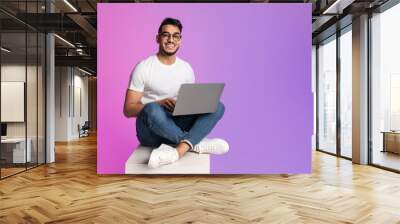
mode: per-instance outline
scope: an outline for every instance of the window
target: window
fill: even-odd
[[[394,131],[400,131],[400,65],[399,61],[400,55],[400,34],[398,31],[398,24],[400,20],[400,6],[399,4],[381,13],[373,15],[371,19],[371,90],[371,131],[372,149],[371,158],[373,164],[397,170],[400,170],[400,133]]]
[[[319,45],[318,50],[318,103],[318,149],[332,153],[336,153],[336,36],[333,36],[325,42]]]
[[[341,156],[352,158],[352,37],[351,26],[344,29],[340,37],[340,123],[340,144],[341,142],[340,152]]]

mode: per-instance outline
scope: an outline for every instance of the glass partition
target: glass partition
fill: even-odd
[[[2,165],[1,175],[4,177],[26,170],[26,162],[31,162],[32,151],[29,150],[29,143],[27,146],[26,135],[26,78],[27,70],[26,61],[27,57],[26,46],[26,32],[4,33],[1,34],[1,45],[2,49],[1,56],[1,108],[1,116],[2,136],[0,148]]]
[[[32,167],[37,165],[38,155],[38,143],[37,139],[38,125],[38,112],[38,100],[37,102],[38,94],[37,82],[38,78],[38,47],[37,49],[38,41],[38,36],[36,32],[28,32],[27,35],[27,97],[26,101],[27,119],[27,150],[31,151],[31,160],[27,164],[28,168]]]
[[[45,101],[46,97],[45,95],[46,91],[45,90],[46,86],[45,81],[46,81],[45,74],[46,56],[45,47],[46,43],[45,34],[41,33],[38,33],[38,49],[37,80],[37,103],[38,101],[37,110],[37,148],[38,146],[37,154],[38,152],[37,160],[38,164],[44,164],[46,160],[46,153],[45,148],[46,150],[45,139],[45,105],[46,107]]]
[[[36,166],[45,163],[45,62],[46,55],[45,50],[45,34],[17,18],[22,18],[29,13],[43,13],[45,8],[43,8],[45,1],[0,1],[0,7],[6,11],[0,11],[0,38],[1,54],[0,59],[1,103],[0,107],[1,129],[2,137],[0,147],[0,178],[4,178]]]

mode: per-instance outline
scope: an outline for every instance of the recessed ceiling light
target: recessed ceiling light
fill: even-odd
[[[10,53],[12,51],[6,48],[2,47],[1,46],[1,51],[3,51],[7,53]]]
[[[332,4],[321,14],[342,14],[344,9],[346,8],[354,2],[356,0],[337,0]]]
[[[68,45],[74,48],[75,48],[75,45],[74,45],[70,42],[60,36],[56,34],[53,35]]]
[[[67,1],[69,0],[64,0],[64,1],[73,11],[78,12],[78,10],[69,2]]]
[[[78,71],[79,70],[84,73],[89,75],[92,76],[93,74],[89,72],[78,67]]]

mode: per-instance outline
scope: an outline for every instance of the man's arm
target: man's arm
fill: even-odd
[[[132,117],[137,117],[144,106],[145,105],[141,103],[141,99],[144,93],[128,89],[126,93],[126,96],[124,106],[124,114],[127,118]],[[176,101],[174,99],[170,98],[166,98],[155,102],[164,107],[168,110],[172,112],[174,109]]]
[[[128,89],[126,93],[125,101],[124,106],[124,115],[129,118],[130,117],[137,117],[137,116],[140,112],[144,106],[145,105],[141,103],[141,99],[144,93]]]

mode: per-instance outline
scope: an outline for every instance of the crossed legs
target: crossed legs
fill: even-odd
[[[211,132],[217,123],[223,116],[225,109],[223,104],[219,103],[216,112],[212,113],[197,115],[189,115],[172,117],[172,114],[156,103],[147,103],[144,107],[137,118],[136,125],[137,137],[143,146],[158,147],[162,144],[174,145],[178,153],[179,157],[182,157],[188,150],[192,148]]]

